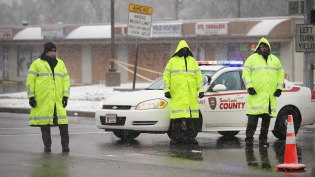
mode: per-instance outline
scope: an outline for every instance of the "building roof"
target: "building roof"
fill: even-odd
[[[266,19],[268,20],[263,20],[258,23],[251,28],[247,33],[247,36],[268,36],[271,31],[279,24],[289,19]]]
[[[271,17],[269,18],[249,18],[227,19],[214,19],[187,21],[180,20],[176,21],[164,21],[154,22],[152,25],[152,38],[156,39],[161,38],[161,40],[166,37],[173,37],[177,38],[188,37],[194,37],[200,35],[195,25],[206,24],[204,34],[202,39],[198,38],[198,40],[206,39],[204,40],[212,39],[212,36],[220,34],[219,38],[224,38],[228,36],[244,38],[245,36],[251,37],[260,36],[280,38],[289,38],[294,36],[294,29],[292,28],[295,24],[300,23],[303,18],[299,17]],[[63,37],[59,38],[62,40],[81,39],[92,39],[94,40],[111,39],[111,24],[104,24],[102,25],[88,25],[84,26],[64,25],[65,32]],[[0,31],[0,40],[23,40],[27,41],[34,40],[42,40],[46,38],[42,36],[42,27],[27,27],[21,30],[20,28],[12,28],[13,30],[12,38],[6,38],[2,37],[6,31]],[[127,24],[115,24],[115,35],[122,37],[127,36]],[[218,33],[212,34],[211,32],[215,30],[211,28],[211,24],[220,24],[224,22],[225,26],[220,29]],[[15,35],[13,31],[19,31]],[[56,33],[61,31],[51,31]]]
[[[97,26],[81,26],[75,29],[67,35],[66,39],[98,39],[107,38],[111,38],[111,26],[109,25],[101,25]]]
[[[41,35],[41,27],[28,27],[20,31],[15,35],[14,34],[13,40],[41,40],[44,38]]]

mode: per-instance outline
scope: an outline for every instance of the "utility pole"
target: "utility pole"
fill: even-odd
[[[111,60],[109,70],[110,72],[114,72],[117,70],[114,67],[114,61],[112,61],[116,58],[115,55],[115,42],[114,27],[114,20],[115,22],[114,13],[114,6],[115,0],[111,0]]]
[[[184,0],[174,0],[174,16],[175,20],[178,20],[179,18],[179,7],[183,2],[182,1]]]
[[[116,60],[115,51],[115,37],[114,32],[115,28],[114,7],[115,0],[111,0],[111,36],[111,58],[109,67],[109,71],[107,73],[106,71],[105,83],[106,81],[106,86],[120,86],[120,73],[116,71],[114,63],[115,58]]]
[[[311,90],[311,91],[315,90],[313,88],[314,77],[313,79],[313,63],[310,57],[311,55],[311,53],[309,52],[304,52],[304,71],[303,84],[305,87],[309,87]],[[310,24],[311,18],[311,10],[314,9],[314,0],[304,0],[304,24]]]
[[[240,0],[237,1],[238,5],[237,3],[238,9],[237,7],[238,11],[238,18],[242,17],[241,16],[241,4]]]

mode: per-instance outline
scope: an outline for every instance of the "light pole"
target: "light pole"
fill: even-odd
[[[115,42],[114,27],[114,20],[115,22],[114,13],[114,6],[115,0],[111,0],[111,61],[110,63],[109,72],[114,72],[116,71],[114,64],[114,59],[116,58],[115,55]]]
[[[310,58],[311,54],[310,52],[304,52],[304,70],[303,85],[310,88],[313,93],[313,81],[314,83],[313,74],[313,68],[312,63],[313,63]],[[304,24],[310,24],[311,20],[311,10],[314,9],[314,0],[305,0],[304,3]]]
[[[115,0],[111,0],[111,56],[109,68],[108,72],[106,72],[105,78],[106,86],[120,86],[120,73],[116,71],[114,63],[115,58],[116,60],[115,53],[115,43],[114,28],[115,30],[114,21],[115,21],[114,16],[114,6]]]
[[[238,2],[237,7],[238,5],[238,18],[242,17],[241,16],[241,11],[240,7],[241,9],[241,4],[240,0],[238,0],[237,4]]]

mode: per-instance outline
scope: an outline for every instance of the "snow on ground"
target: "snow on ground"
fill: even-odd
[[[68,105],[66,110],[75,111],[79,111],[94,112],[99,106],[101,100],[110,96],[115,95],[121,93],[121,91],[114,91],[114,88],[125,89],[132,89],[132,83],[121,84],[121,87],[107,87],[104,85],[99,85],[81,86],[71,87],[70,92],[70,97]],[[30,108],[27,97],[26,91],[22,92],[13,93],[5,94],[0,94],[0,107],[11,108]],[[147,87],[152,83],[136,83],[136,89],[142,89]]]

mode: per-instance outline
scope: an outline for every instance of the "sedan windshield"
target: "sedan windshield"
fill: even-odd
[[[159,78],[148,87],[147,86],[146,90],[163,90],[163,78],[161,77]],[[207,76],[208,76],[212,77],[216,71],[210,70],[202,70],[201,73],[202,71],[203,79],[203,84],[207,83]]]

